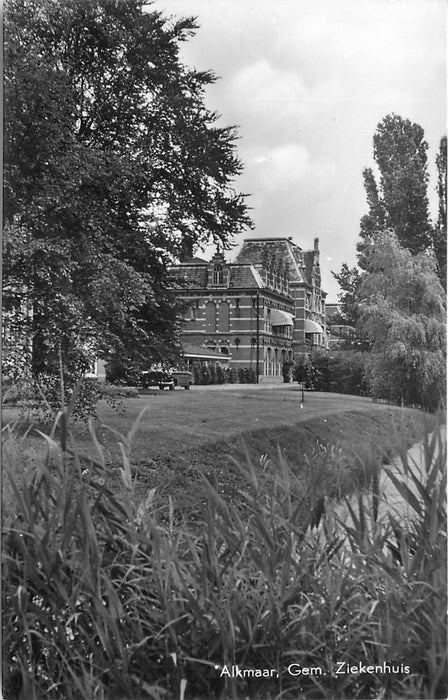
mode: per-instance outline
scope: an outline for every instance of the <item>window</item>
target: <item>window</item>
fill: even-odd
[[[218,263],[214,265],[213,270],[213,284],[223,284],[223,266]]]

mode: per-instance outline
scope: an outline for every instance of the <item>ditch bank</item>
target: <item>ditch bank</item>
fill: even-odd
[[[388,412],[368,411],[351,411],[341,414],[316,417],[295,425],[276,426],[270,429],[253,430],[192,448],[157,454],[136,460],[132,465],[138,498],[144,498],[149,489],[155,489],[161,500],[167,502],[170,497],[179,516],[192,520],[202,520],[207,500],[207,490],[204,479],[211,481],[223,500],[233,505],[238,505],[241,491],[248,487],[245,475],[252,465],[260,478],[266,480],[266,488],[279,470],[283,460],[296,476],[312,483],[314,491],[319,495],[341,499],[369,486],[379,465],[388,464],[393,457],[422,438],[434,419],[412,409],[396,409]]]
[[[381,469],[377,478],[362,495],[365,505],[364,511],[366,516],[364,524],[369,537],[378,537],[379,527],[387,527],[393,520],[411,529],[416,517],[421,517],[433,496],[434,490],[446,476],[444,469],[446,465],[446,426],[441,426],[408,449],[401,449],[392,460]],[[353,520],[353,514],[357,520],[359,516],[359,499],[352,495],[343,502],[335,502],[329,506],[339,522],[350,529],[358,526]]]

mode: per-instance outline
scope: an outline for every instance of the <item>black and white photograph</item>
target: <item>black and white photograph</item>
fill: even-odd
[[[2,401],[1,543],[2,697],[6,700],[435,700],[448,698],[446,461],[447,0],[3,0]]]

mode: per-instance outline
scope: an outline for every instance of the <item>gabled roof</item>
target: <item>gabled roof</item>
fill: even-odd
[[[177,280],[182,281],[181,288],[186,289],[198,289],[202,290],[207,289],[208,279],[208,263],[188,261],[179,265],[173,266],[171,270]],[[228,284],[228,288],[263,288],[263,282],[259,273],[252,264],[237,264],[231,263],[226,265],[229,273]]]
[[[234,288],[263,288],[263,282],[260,275],[253,265],[229,264],[229,271],[230,276],[229,283],[229,287]]]
[[[176,279],[180,284],[180,288],[185,289],[205,289],[207,286],[207,277],[208,279],[207,265],[198,264],[189,262],[174,266],[170,270]]]
[[[214,264],[218,259],[227,272],[223,288],[261,289],[267,286],[263,280],[264,275],[272,269],[282,274],[286,272],[290,283],[306,283],[311,285],[313,280],[313,273],[319,277],[315,280],[320,286],[318,239],[315,239],[315,245],[314,250],[304,251],[289,238],[261,238],[245,239],[235,261],[231,264],[225,261],[222,253],[216,253],[212,261],[207,261],[197,256],[177,265],[171,267],[171,271],[178,280],[182,289],[207,290],[210,282],[209,276]]]
[[[288,238],[257,238],[255,239],[245,239],[242,247],[236,259],[236,263],[249,263],[255,265],[259,268],[266,269],[270,264],[274,264],[288,270],[290,282],[302,282],[306,281],[304,273],[304,266],[302,250]]]

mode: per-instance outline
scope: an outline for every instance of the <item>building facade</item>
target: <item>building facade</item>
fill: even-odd
[[[319,257],[319,241],[315,238],[313,251],[304,251],[289,238],[269,238],[265,239],[246,239],[234,262],[227,262],[222,252],[217,252],[211,261],[195,258],[172,267],[177,293],[185,307],[182,340],[184,346],[202,348],[222,356],[222,365],[236,370],[248,368],[254,371],[259,380],[283,381],[283,375],[296,356],[315,347],[328,347],[325,319],[325,294],[321,288]]]

